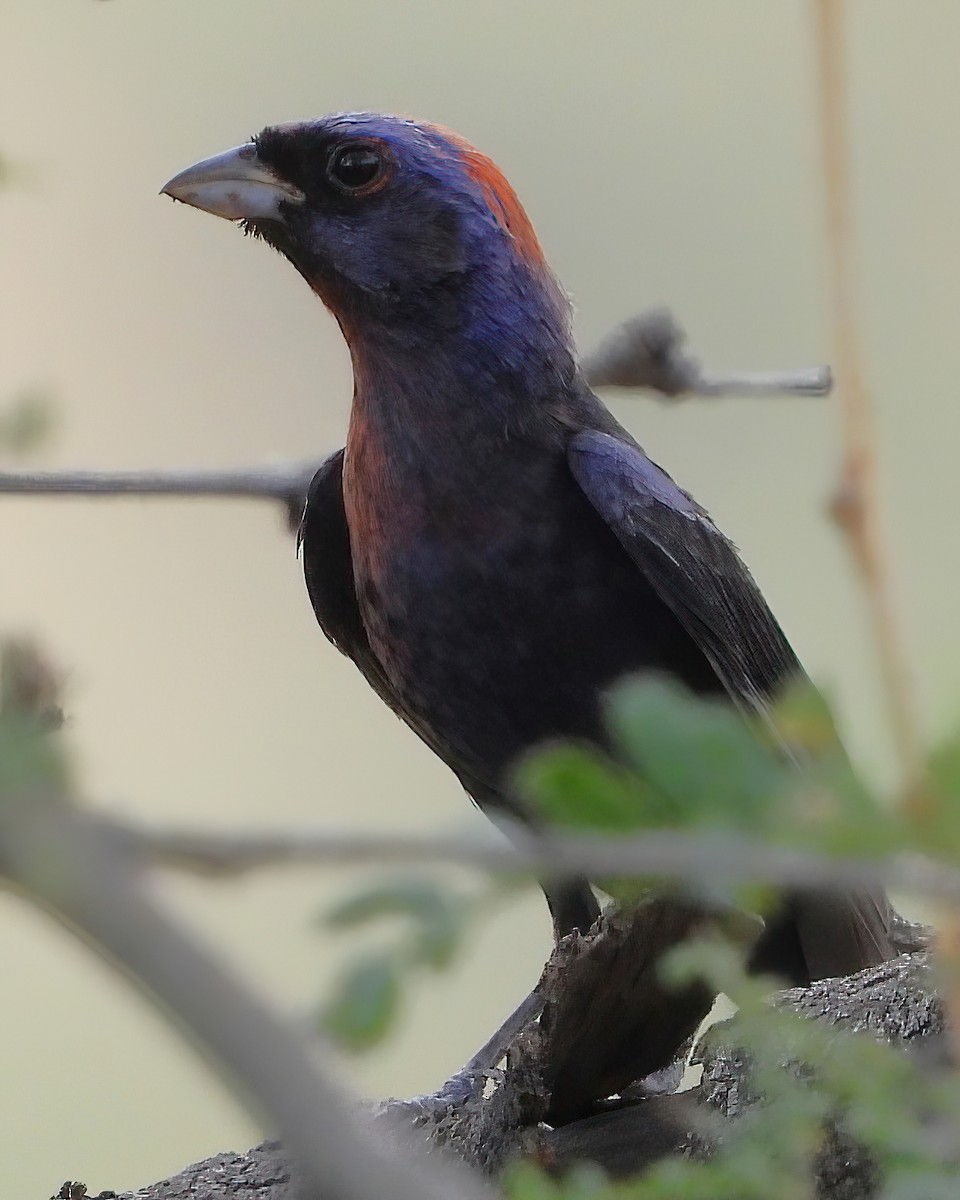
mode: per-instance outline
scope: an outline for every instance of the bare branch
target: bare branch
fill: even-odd
[[[84,470],[18,472],[0,472],[0,493],[17,494],[112,496],[124,495],[193,497],[212,496],[235,498],[262,498],[286,500],[292,489],[306,487],[318,465],[312,461],[233,469],[88,471]]]
[[[309,483],[320,464],[319,460],[230,469],[194,469],[101,471],[85,470],[41,471],[0,471],[0,494],[58,496],[64,495],[99,498],[125,496],[155,497],[267,499],[280,502],[285,508],[288,525],[294,530],[298,525]]]
[[[583,361],[582,368],[589,383],[595,387],[647,388],[673,399],[689,396],[710,397],[730,395],[774,394],[824,396],[830,392],[832,383],[829,367],[824,366],[778,371],[738,371],[714,374],[705,370],[699,360],[683,348],[685,337],[683,329],[667,309],[653,309],[628,319],[607,336]]]
[[[524,1034],[490,1095],[476,1095],[461,1110],[431,1109],[429,1097],[385,1102],[380,1111],[391,1129],[402,1124],[415,1127],[425,1141],[450,1148],[483,1172],[501,1163],[503,1149],[531,1153],[550,1170],[562,1172],[586,1161],[596,1163],[614,1179],[624,1179],[664,1158],[710,1151],[703,1134],[724,1132],[725,1120],[738,1118],[757,1102],[756,1087],[751,1085],[749,1059],[742,1054],[739,1038],[724,1039],[721,1025],[696,1055],[703,1063],[704,1076],[699,1086],[680,1094],[639,1093],[628,1106],[598,1110],[595,1114],[549,1130],[538,1122],[549,1100],[541,1067],[550,1044]],[[909,955],[844,979],[830,979],[773,996],[773,1005],[794,1011],[801,1017],[916,1049],[921,1044],[934,1062],[943,1025],[942,1009],[933,988],[932,970],[924,955]],[[122,1193],[121,1200],[290,1200],[288,1156],[275,1142],[238,1154],[218,1155],[135,1193]],[[873,1183],[861,1185],[865,1165],[863,1148],[829,1141],[817,1158],[818,1196],[830,1200],[867,1200],[877,1195]],[[573,976],[557,978],[557,997],[572,1005],[592,995],[595,979],[586,979],[587,993]],[[555,950],[550,967],[560,973],[569,954],[562,945]],[[798,1089],[807,1085],[802,1070],[792,1076]]]
[[[704,371],[698,360],[683,349],[684,333],[676,319],[665,309],[653,309],[623,322],[581,365],[588,380],[595,387],[647,388],[673,399],[686,395],[712,396],[780,393],[825,396],[832,386],[828,367],[816,367],[792,371],[711,373]],[[297,527],[309,481],[320,464],[319,460],[230,469],[89,471],[0,471],[0,494],[99,497],[131,496],[200,498],[205,497],[268,499],[283,503],[291,529]]]
[[[864,888],[883,886],[942,899],[960,900],[960,870],[919,855],[898,854],[882,860],[830,857],[816,852],[780,846],[733,832],[697,832],[656,829],[629,837],[538,835],[519,827],[511,828],[510,842],[476,838],[397,834],[357,834],[318,830],[242,834],[152,830],[116,825],[114,830],[151,864],[203,875],[227,876],[290,865],[357,865],[388,862],[407,865],[441,861],[505,874],[582,874],[594,878],[609,876],[641,876],[679,878],[695,883],[719,878],[789,886]]]

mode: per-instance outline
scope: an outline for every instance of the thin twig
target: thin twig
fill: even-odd
[[[845,0],[814,0],[817,28],[821,138],[836,363],[839,382],[843,459],[839,481],[831,512],[844,533],[862,581],[872,621],[891,724],[903,777],[903,809],[907,817],[922,822],[929,812],[929,796],[924,777],[924,757],[916,706],[912,666],[895,589],[891,559],[880,510],[874,406],[865,378],[856,318],[850,191],[850,156],[848,135],[845,38],[847,14]],[[960,895],[941,895],[937,942],[948,1011],[948,1034],[955,1061],[960,1061]]]
[[[824,396],[832,386],[828,367],[815,367],[789,371],[711,373],[703,370],[698,360],[684,349],[684,331],[668,311],[656,308],[625,321],[584,360],[582,367],[591,385],[649,389],[675,400],[685,395],[712,396],[780,393]],[[0,471],[0,494],[99,497],[135,496],[148,497],[208,497],[269,499],[283,503],[291,527],[298,523],[307,487],[321,461],[317,460],[230,469],[96,471],[92,470],[39,471]]]
[[[41,471],[0,471],[0,494],[16,495],[103,497],[133,496],[148,497],[269,499],[283,504],[288,526],[295,530],[299,522],[308,486],[320,464],[319,460],[275,464],[245,468],[100,471],[88,470]]]
[[[672,400],[686,396],[711,397],[730,395],[769,395],[774,394],[820,396],[827,395],[833,385],[830,370],[825,366],[776,371],[738,371],[715,373],[705,370],[699,360],[684,348],[685,333],[668,309],[653,309],[626,320],[610,334],[583,360],[582,369],[591,387],[649,388]]]
[[[117,824],[114,831],[151,864],[206,876],[238,876],[251,871],[293,865],[421,864],[425,862],[448,862],[497,873],[605,876],[678,878],[693,882],[716,878],[789,886],[864,888],[880,886],[946,899],[960,900],[960,870],[913,853],[896,855],[880,860],[831,857],[817,852],[780,846],[738,833],[651,830],[635,836],[614,838],[588,834],[539,836],[517,827],[510,830],[511,841],[407,834],[357,834],[318,830],[242,834],[155,830]]]
[[[231,469],[90,471],[86,470],[0,472],[0,493],[30,493],[50,495],[75,494],[94,496],[121,495],[250,498],[286,499],[294,487],[306,487],[317,467],[316,461]]]
[[[896,596],[891,563],[880,511],[875,424],[872,399],[865,380],[856,319],[849,171],[850,162],[845,77],[845,0],[815,0],[819,76],[819,98],[827,244],[840,412],[843,459],[839,483],[830,509],[846,537],[865,590],[872,621],[896,745],[909,804],[921,804],[922,748],[915,705],[911,664]]]

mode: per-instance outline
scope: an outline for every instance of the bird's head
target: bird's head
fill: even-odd
[[[514,324],[521,315],[532,316],[567,336],[568,303],[547,266],[533,227],[508,182],[492,161],[449,130],[399,117],[365,113],[336,115],[318,120],[267,127],[248,143],[193,165],[170,180],[162,190],[177,200],[239,223],[286,256],[339,319],[349,340],[353,331],[374,326],[376,332],[455,329],[492,322]]]

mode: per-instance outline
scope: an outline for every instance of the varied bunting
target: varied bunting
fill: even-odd
[[[350,350],[356,387],[345,447],[320,468],[310,487],[301,527],[305,582],[325,636],[353,660],[380,697],[445,761],[484,811],[531,819],[510,791],[510,770],[523,753],[548,740],[571,739],[610,748],[602,714],[604,691],[629,672],[664,671],[700,695],[725,695],[747,713],[764,713],[779,689],[802,674],[796,656],[735,549],[700,506],[648,457],[587,386],[577,366],[567,298],[549,268],[526,212],[493,162],[446,128],[388,115],[353,113],[266,128],[250,142],[186,169],[164,187],[174,198],[241,224],[286,256],[337,319]],[[786,895],[754,951],[752,967],[776,971],[795,984],[852,972],[890,957],[886,900],[878,894],[810,892]],[[542,882],[558,934],[592,925],[599,907],[586,879]]]

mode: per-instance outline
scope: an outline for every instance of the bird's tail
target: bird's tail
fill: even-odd
[[[805,986],[818,979],[849,975],[889,960],[897,953],[890,936],[892,911],[885,894],[879,891],[839,892],[803,890],[789,893],[776,916],[771,919],[752,952],[748,966],[751,972],[776,974],[796,986]]]

